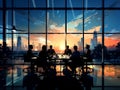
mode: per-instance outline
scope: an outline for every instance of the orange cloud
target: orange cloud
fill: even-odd
[[[120,40],[119,39],[115,39],[111,37],[105,37],[104,43],[105,41],[105,46],[109,47],[115,45],[119,42],[120,42]]]

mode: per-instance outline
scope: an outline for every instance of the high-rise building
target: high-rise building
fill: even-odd
[[[98,43],[97,38],[97,32],[95,30],[93,34],[93,39],[91,39],[91,49],[94,49],[95,45],[96,47]]]
[[[22,49],[22,45],[21,36],[18,36],[17,39],[17,50],[21,51],[20,50]]]
[[[83,50],[83,42],[84,38],[80,38],[82,39],[78,42],[79,50]]]

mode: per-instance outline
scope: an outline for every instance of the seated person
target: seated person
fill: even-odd
[[[52,44],[51,46],[50,44],[50,47],[47,52],[48,54],[49,59],[53,58],[54,55],[56,55],[55,49],[54,51]]]
[[[85,57],[88,59],[85,61],[92,62],[92,58],[91,54],[90,45],[86,45],[86,48]]]
[[[70,50],[68,45],[67,45],[65,50],[64,51],[63,55],[61,56],[65,55],[67,55],[68,59],[70,57],[72,53],[71,48]],[[64,59],[63,60],[65,63],[66,66],[69,62],[68,60],[64,60]],[[67,56],[65,56],[65,57],[66,57]]]
[[[47,49],[46,45],[44,45],[43,44],[42,49],[39,53],[38,58],[38,67],[42,67],[45,71],[46,70],[48,65],[47,58],[48,58]]]
[[[34,56],[33,51],[32,52],[33,46],[31,45],[29,45],[27,53],[24,55],[24,61],[27,62],[31,62],[32,57]]]
[[[80,52],[78,51],[78,47],[76,45],[72,48],[74,48],[74,52],[72,54],[70,58],[72,61],[70,65],[70,69],[71,68],[73,73],[76,73],[76,67],[82,66],[82,68],[83,68],[84,63],[82,61],[80,56]],[[83,70],[83,69],[82,69],[82,70]]]
[[[79,79],[85,87],[85,90],[92,90],[93,84],[93,77],[86,72],[84,73],[82,73],[81,77]]]
[[[34,89],[38,83],[39,79],[40,78],[36,75],[38,74],[36,74],[32,71],[29,69],[27,75],[26,74],[23,78],[23,87],[26,87],[26,90],[34,90]]]
[[[29,45],[28,51],[27,52],[24,56],[24,61],[27,62],[31,62],[31,70],[35,69],[34,68],[34,62],[32,61],[32,57],[36,56],[33,54],[32,48],[33,50],[33,45]]]
[[[68,45],[67,45],[65,50],[64,53],[66,55],[71,55],[72,53],[71,48],[70,50]]]

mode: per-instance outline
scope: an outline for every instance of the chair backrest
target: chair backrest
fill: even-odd
[[[25,53],[24,56],[24,62],[30,62],[30,61],[29,57],[27,53]]]

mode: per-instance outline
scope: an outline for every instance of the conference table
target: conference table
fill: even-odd
[[[49,65],[54,66],[54,68],[58,67],[59,65],[59,69],[62,73],[63,67],[65,67],[70,66],[68,64],[72,62],[71,58],[70,60],[70,55],[56,54],[58,55],[55,55],[51,58],[47,58],[47,61]],[[84,68],[85,70],[83,71],[87,72],[89,70],[86,70],[90,67],[87,65],[87,58],[86,57],[82,57],[81,55],[81,58],[84,62]],[[36,56],[31,58],[33,59],[32,60],[31,64],[32,66],[35,65],[38,59],[38,57]]]

